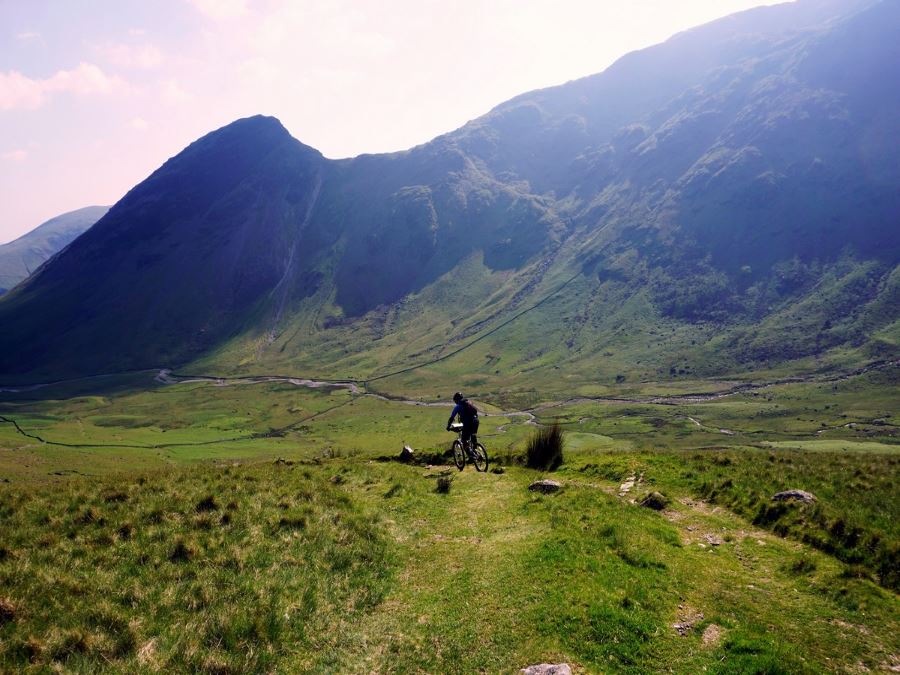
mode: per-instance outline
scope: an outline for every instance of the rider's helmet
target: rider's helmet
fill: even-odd
[[[453,394],[453,399],[454,403],[459,403],[464,398],[462,394],[463,393],[457,392]]]

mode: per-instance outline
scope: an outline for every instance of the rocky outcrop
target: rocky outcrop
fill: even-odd
[[[799,501],[805,503],[812,503],[817,501],[816,496],[812,493],[796,489],[792,489],[786,491],[780,492],[772,496],[772,501]]]
[[[529,486],[528,490],[546,494],[555,493],[561,489],[561,484],[556,481],[548,479],[544,479],[533,482]]]
[[[571,675],[572,672],[570,667],[567,663],[553,664],[548,664],[541,664],[529,666],[520,670],[520,673],[526,675]]]
[[[640,505],[644,507],[659,511],[663,510],[669,503],[669,499],[664,495],[658,492],[654,491],[648,494],[640,501]]]

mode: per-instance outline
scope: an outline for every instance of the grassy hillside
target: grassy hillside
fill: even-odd
[[[678,382],[632,384],[627,398],[527,403],[528,393],[498,392],[475,400],[487,414],[480,435],[500,473],[479,474],[440,465],[452,437],[443,431],[449,405],[417,405],[336,387],[307,388],[286,382],[204,381],[162,385],[150,373],[80,381],[0,395],[0,498],[1,660],[5,669],[254,671],[511,671],[531,663],[565,661],[586,672],[838,672],[896,667],[900,606],[897,597],[900,447],[897,429],[897,366],[843,379],[773,385],[728,394],[730,383],[695,381],[687,388],[721,392],[719,396],[684,398]],[[567,435],[558,495],[539,496],[526,488],[540,474],[519,464],[534,423],[560,422]],[[807,489],[819,498],[814,505],[774,505],[770,495],[782,489]],[[669,505],[659,513],[638,503],[648,492],[662,492]],[[416,448],[423,464],[394,461],[404,443]],[[435,490],[441,477],[452,479],[448,495]],[[436,399],[420,389],[419,402]]]

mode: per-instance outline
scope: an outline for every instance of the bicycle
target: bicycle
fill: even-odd
[[[471,461],[474,465],[477,471],[482,472],[487,471],[488,465],[488,456],[485,447],[479,441],[472,447],[471,440],[464,444],[462,440],[462,431],[463,427],[462,423],[457,422],[450,425],[450,430],[457,432],[457,438],[453,443],[453,450],[454,462],[458,470],[462,471],[465,467],[467,461]]]

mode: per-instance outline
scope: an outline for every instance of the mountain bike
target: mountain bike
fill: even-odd
[[[473,463],[477,471],[482,472],[487,471],[488,465],[488,456],[485,448],[482,443],[476,441],[473,447],[471,438],[466,444],[462,440],[462,431],[463,427],[462,423],[452,423],[450,428],[457,433],[457,438],[453,443],[453,450],[454,462],[457,468],[461,471],[464,469],[467,461]]]

